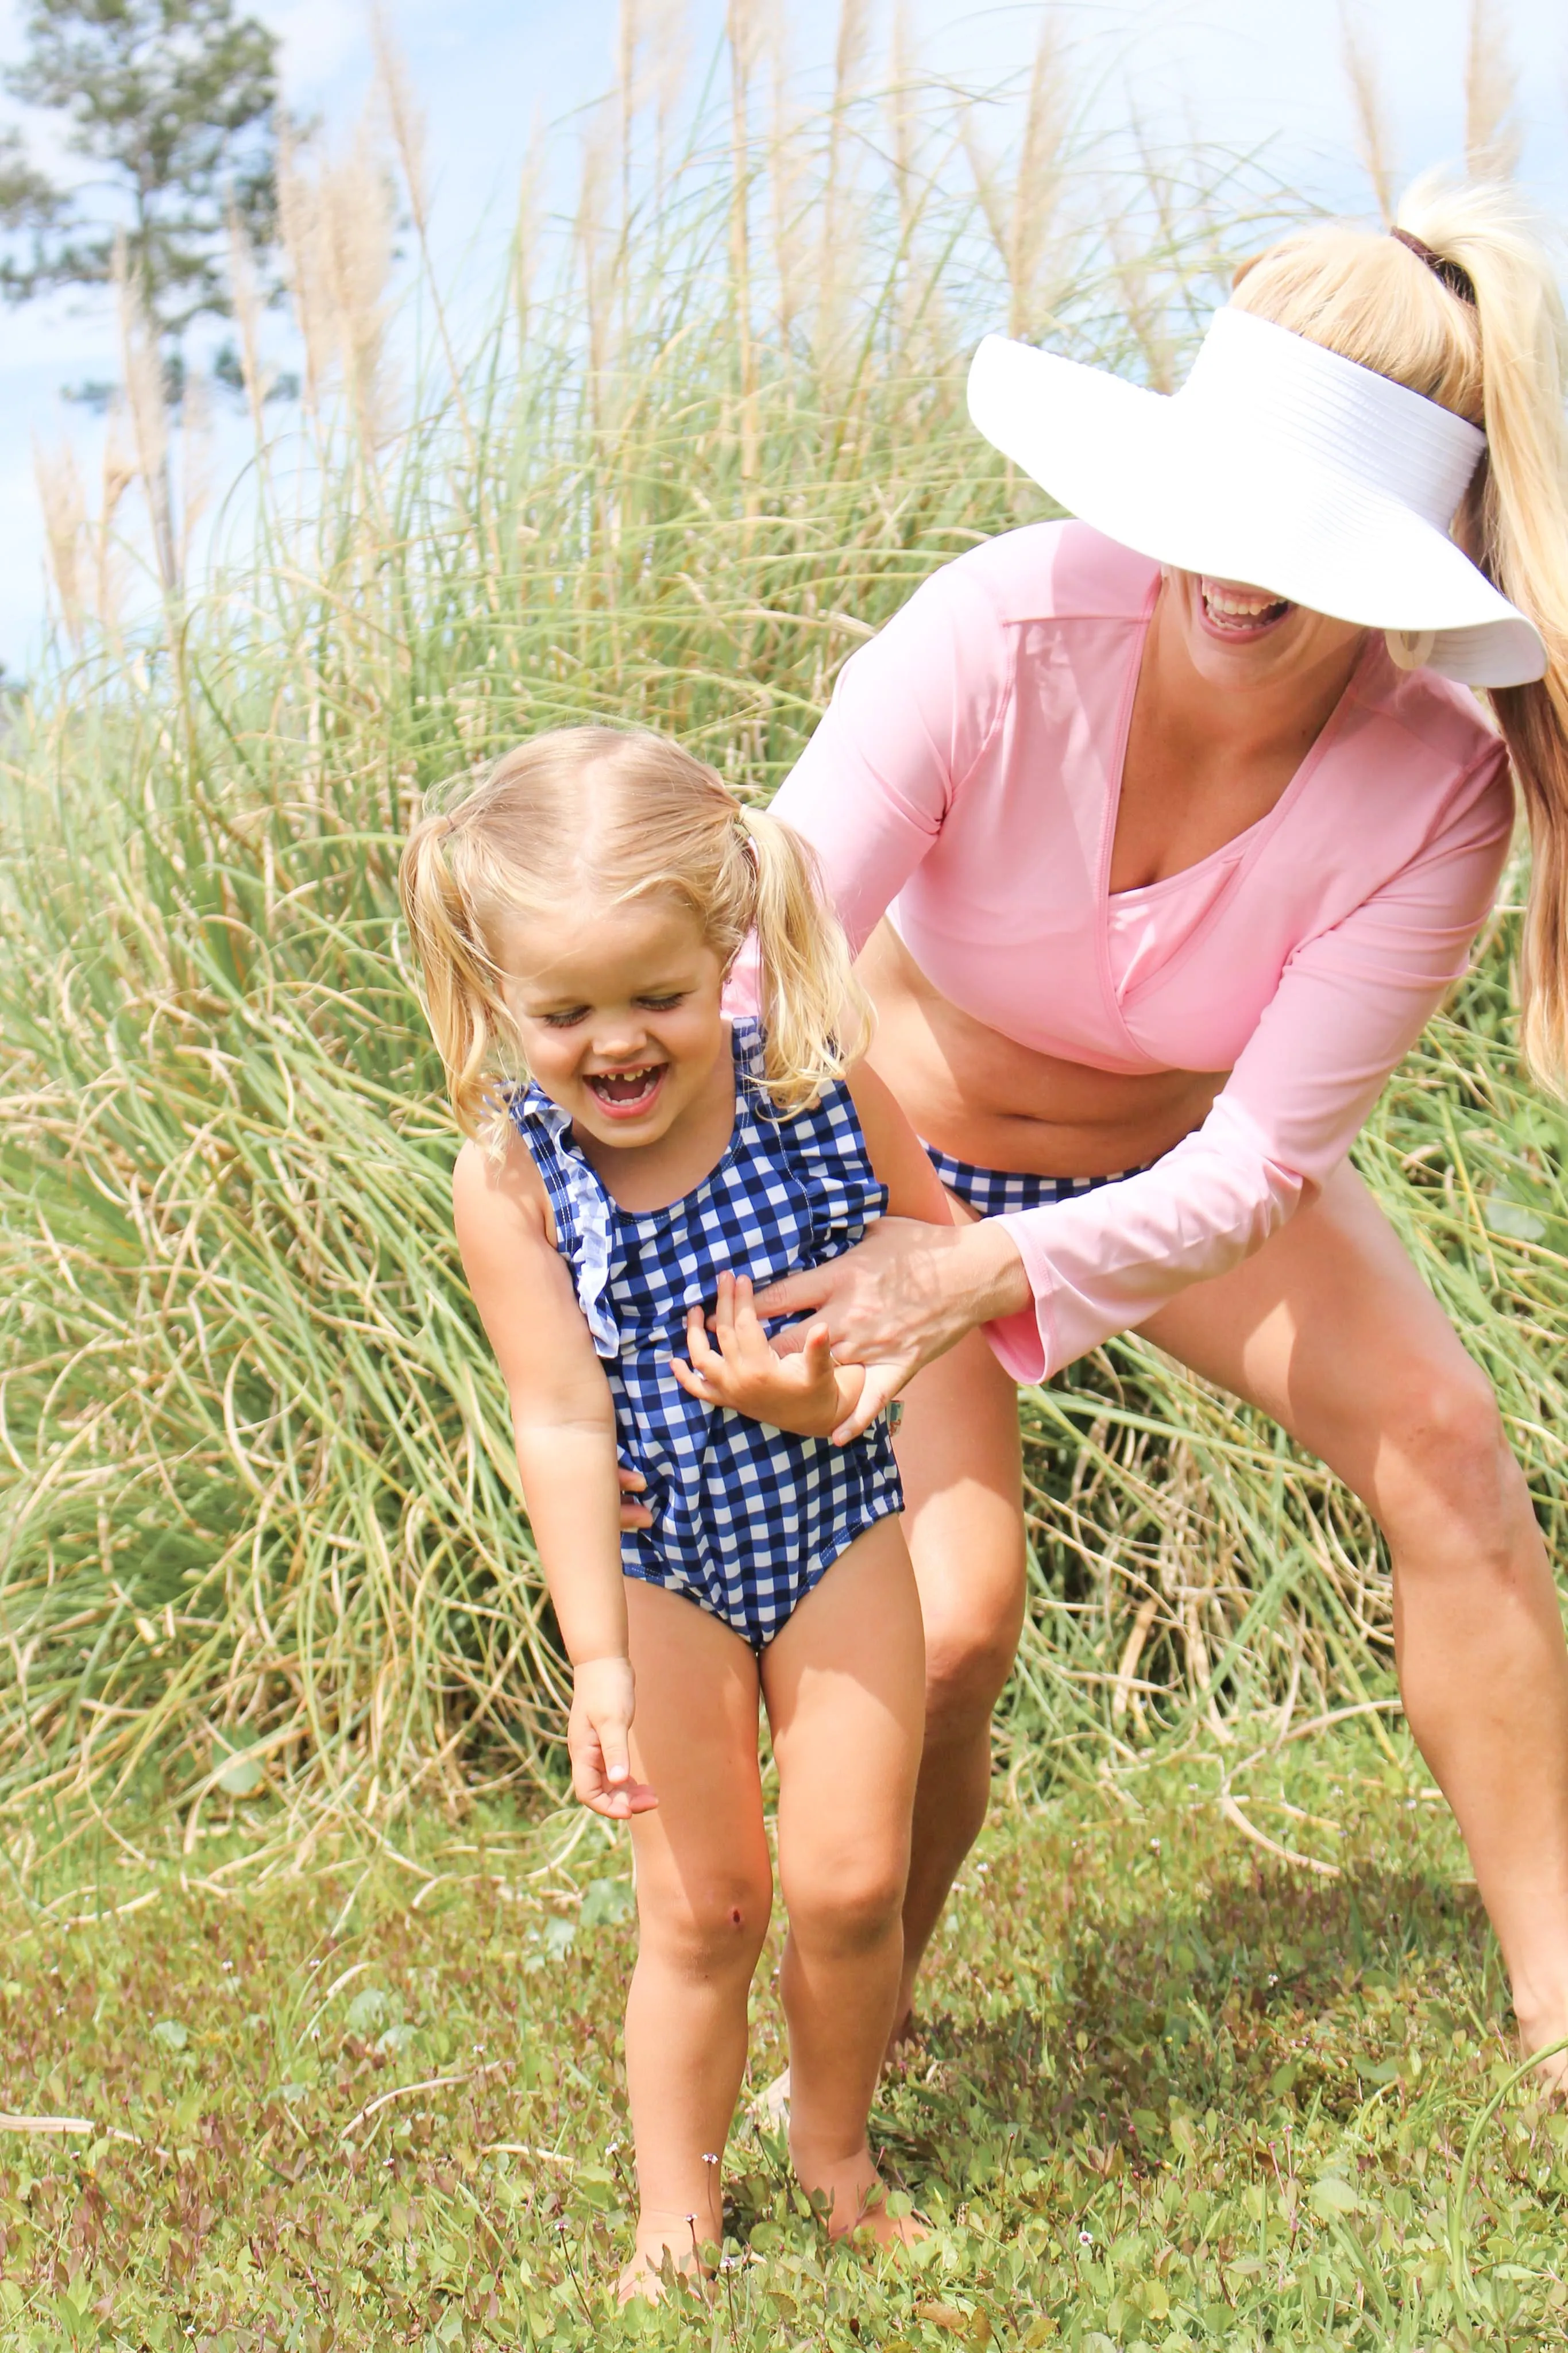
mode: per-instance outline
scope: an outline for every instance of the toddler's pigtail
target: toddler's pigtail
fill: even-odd
[[[448,853],[455,822],[447,816],[433,813],[416,823],[399,861],[399,891],[410,935],[423,972],[426,1015],[442,1060],[452,1110],[465,1135],[480,1138],[486,1125],[487,1081],[493,1082],[499,1040],[506,1035],[507,1023],[492,963],[473,922],[470,908],[453,874]]]
[[[736,813],[755,870],[754,932],[758,946],[761,1014],[765,1032],[765,1082],[775,1106],[785,1117],[810,1107],[864,1050],[872,1029],[870,1003],[852,973],[847,942],[823,893],[814,853],[791,828],[764,812],[742,806]]]

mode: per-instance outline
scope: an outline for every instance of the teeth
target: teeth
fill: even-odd
[[[608,1100],[621,1102],[632,1101],[647,1091],[651,1083],[656,1081],[662,1066],[642,1066],[635,1070],[589,1075],[587,1083]]]
[[[1256,620],[1281,609],[1286,600],[1272,598],[1245,600],[1205,586],[1203,592],[1205,604],[1212,614],[1227,619]]]

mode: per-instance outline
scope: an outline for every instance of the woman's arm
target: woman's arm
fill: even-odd
[[[459,1154],[453,1178],[454,1219],[465,1271],[508,1389],[521,1481],[546,1583],[574,1673],[574,1698],[567,1736],[577,1795],[598,1813],[619,1819],[654,1805],[654,1794],[631,1778],[626,1737],[635,1706],[620,1548],[619,1482],[613,1401],[566,1268],[552,1244],[543,1190],[524,1146],[514,1142],[498,1165],[469,1142]]]
[[[906,1377],[898,1362],[835,1365],[826,1324],[817,1321],[796,1326],[770,1340],[756,1312],[750,1281],[721,1274],[710,1340],[700,1309],[689,1317],[689,1365],[673,1359],[671,1369],[680,1385],[707,1404],[727,1407],[800,1435],[829,1437],[840,1444],[859,1434],[893,1398]],[[952,1205],[910,1123],[885,1082],[862,1060],[847,1077],[873,1173],[889,1193],[889,1216],[912,1233],[922,1220],[945,1236],[952,1227]],[[868,1245],[849,1254],[859,1261]]]
[[[1394,1069],[1463,969],[1475,934],[1491,904],[1511,833],[1512,806],[1500,745],[1456,794],[1452,817],[1417,859],[1341,922],[1297,948],[1263,1017],[1203,1124],[1147,1172],[1086,1195],[945,1232],[889,1219],[845,1257],[769,1287],[757,1301],[763,1315],[816,1312],[839,1357],[895,1366],[900,1384],[976,1324],[985,1323],[1001,1362],[1020,1381],[1045,1378],[1114,1333],[1135,1326],[1185,1285],[1220,1274],[1258,1248],[1343,1158]]]

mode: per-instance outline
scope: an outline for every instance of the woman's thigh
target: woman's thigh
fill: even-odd
[[[754,1654],[739,1634],[679,1594],[633,1578],[626,1587],[636,1702],[630,1737],[632,1770],[656,1791],[658,1808],[632,1819],[639,1914],[645,1927],[682,1946],[760,1940],[771,1907],[772,1871],[763,1820],[758,1748],[759,1678]]]
[[[919,1373],[904,1392],[904,1417],[895,1445],[906,1497],[905,1529],[924,1619],[933,1734],[949,1710],[960,1720],[988,1711],[1008,1673],[1021,1629],[1025,1600],[1026,1542],[1016,1389],[978,1330]]]
[[[908,1841],[924,1725],[923,1637],[920,1605],[900,1522],[890,1518],[873,1525],[831,1566],[763,1655],[762,1675],[779,1774],[778,1840],[780,1883],[792,1920],[810,1910],[827,1909],[852,1926],[858,1913],[873,1921],[901,1902],[908,1862]]]
[[[1251,1258],[1224,1276],[1184,1291],[1142,1326],[1144,1335],[1202,1376],[1262,1409],[1331,1467],[1381,1517],[1408,1512],[1414,1490],[1425,1483],[1472,1495],[1477,1507],[1490,1505],[1504,1453],[1491,1390],[1362,1179],[1346,1163],[1331,1177],[1320,1194]]]

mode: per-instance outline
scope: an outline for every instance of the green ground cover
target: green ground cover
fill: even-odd
[[[629,2149],[618,2058],[619,2011],[634,1943],[626,1843],[573,1810],[529,1827],[498,1811],[455,1830],[428,1816],[406,1826],[401,1851],[366,1842],[236,1890],[242,1831],[218,1827],[191,1858],[84,1836],[5,1896],[0,2064],[13,2106],[82,2120],[72,2137],[0,2136],[0,2340],[8,2348],[350,2348],[631,2345],[826,2348],[1284,2348],[1560,2345],[1567,2326],[1568,2115],[1515,2084],[1505,1990],[1451,1821],[1402,1734],[1375,1735],[1364,1718],[1259,1756],[1248,1778],[1255,1819],[1298,1840],[1337,1877],[1279,1866],[1225,1819],[1214,1759],[1193,1753],[1001,1810],[963,1877],[933,1961],[920,2042],[880,2095],[874,2126],[889,2169],[937,2226],[915,2263],[831,2253],[787,2183],[780,2144],[742,2119],[732,2144],[731,2259],[704,2304],[619,2322],[612,2287],[626,2250]],[[755,1997],[752,2074],[764,2081],[780,2060],[776,1924]]]

